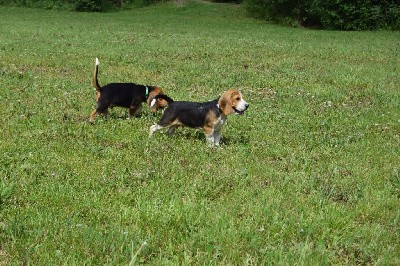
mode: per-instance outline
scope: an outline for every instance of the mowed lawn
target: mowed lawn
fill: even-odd
[[[400,33],[387,31],[367,32],[341,32],[282,27],[247,18],[243,6],[189,1],[110,13],[79,13],[5,7],[0,8],[0,265],[129,265],[136,264],[169,265],[183,264],[242,265],[283,264],[289,265],[354,264],[394,265],[400,262]],[[99,81],[102,85],[111,82],[130,82],[160,86],[174,100],[209,101],[230,88],[239,88],[250,107],[244,115],[231,115],[222,130],[222,145],[218,148],[208,147],[202,131],[180,127],[173,137],[158,131],[149,141],[148,130],[161,117],[161,112],[154,114],[144,105],[141,118],[127,119],[127,110],[114,107],[107,118],[99,117],[93,125],[88,122],[89,114],[95,107],[95,92],[91,83],[95,57],[100,58]]]

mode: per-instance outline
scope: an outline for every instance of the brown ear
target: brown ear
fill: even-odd
[[[224,115],[227,116],[233,112],[232,104],[231,99],[231,93],[228,91],[221,96],[218,102],[219,106],[219,107]]]
[[[153,104],[153,106],[151,106],[152,102],[154,99],[158,94],[162,94],[162,90],[160,88],[156,87],[154,87],[149,94],[147,101],[148,104],[153,112],[156,112],[158,109],[158,101],[156,100]]]

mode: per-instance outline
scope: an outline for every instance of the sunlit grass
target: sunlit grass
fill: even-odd
[[[334,32],[278,27],[247,18],[240,6],[191,2],[183,5],[165,4],[141,9],[105,14],[74,13],[5,7],[0,7],[0,108],[1,112],[0,163],[0,260],[6,264],[124,264],[134,263],[163,264],[399,264],[400,178],[399,48],[397,32]],[[149,127],[159,119],[160,113],[154,115],[145,107],[141,118],[126,120],[126,110],[114,108],[108,118],[99,118],[93,126],[88,123],[89,114],[95,106],[95,97],[91,82],[95,56],[100,58],[99,80],[101,84],[117,81],[132,82],[161,86],[175,100],[210,101],[229,88],[239,88],[251,106],[245,116],[231,116],[222,130],[222,148],[209,148],[201,131],[179,128],[173,137],[160,133],[147,140]]]

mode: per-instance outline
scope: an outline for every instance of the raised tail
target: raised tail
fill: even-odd
[[[96,91],[101,91],[101,86],[99,85],[97,75],[98,77],[98,69],[99,61],[97,57],[96,56],[95,64],[94,73],[93,80],[93,84],[96,89]]]

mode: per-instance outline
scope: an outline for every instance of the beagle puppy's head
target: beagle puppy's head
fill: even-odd
[[[242,115],[249,105],[243,98],[242,94],[237,90],[235,89],[230,89],[223,93],[220,98],[218,102],[218,105],[224,115],[227,116],[232,113]]]
[[[156,112],[157,110],[165,108],[168,104],[167,101],[161,98],[159,98],[156,96],[163,94],[163,93],[162,89],[158,87],[154,87],[149,94],[147,101],[148,105],[149,105],[152,112]]]

